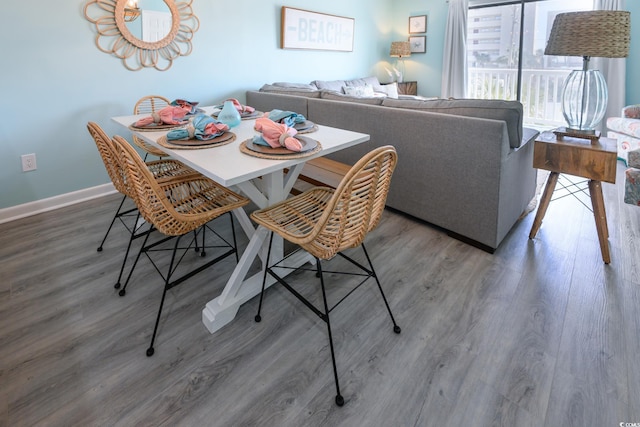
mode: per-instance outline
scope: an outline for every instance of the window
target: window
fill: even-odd
[[[469,98],[519,100],[523,103],[525,116],[524,121],[528,126],[541,128],[561,126],[564,122],[560,104],[561,91],[564,80],[571,70],[582,68],[582,58],[575,57],[544,56],[543,52],[555,17],[558,13],[593,9],[591,3],[583,0],[470,0],[467,34],[468,94]]]

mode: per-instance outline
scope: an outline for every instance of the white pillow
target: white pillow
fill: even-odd
[[[343,90],[346,95],[360,97],[373,97],[374,95],[373,87],[369,85],[365,85],[363,86],[343,86]]]
[[[387,97],[395,99],[398,99],[399,96],[398,91],[397,82],[382,85],[378,92],[382,92],[385,93]]]

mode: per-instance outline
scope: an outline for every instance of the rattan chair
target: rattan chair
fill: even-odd
[[[120,165],[111,140],[100,126],[93,122],[88,122],[87,129],[94,140],[106,170],[116,190],[123,195],[122,199],[97,250],[99,252],[103,251],[103,246],[116,220],[120,220],[130,234],[129,240],[118,278],[113,288],[119,289],[131,246],[134,240],[149,232],[150,228],[144,228],[144,224],[139,221],[139,213],[135,204],[131,207],[124,205],[127,199],[134,200],[134,195],[126,184],[125,172]],[[158,179],[169,179],[186,176],[199,175],[195,170],[176,160],[170,159],[145,162],[150,172]]]
[[[261,311],[267,274],[269,274],[290,291],[327,324],[328,333],[337,395],[334,402],[341,407],[345,402],[340,392],[329,314],[331,311],[370,277],[375,279],[392,322],[394,332],[400,333],[402,329],[397,325],[363,242],[367,234],[378,225],[384,208],[393,171],[397,161],[396,150],[391,146],[384,146],[370,152],[351,168],[335,190],[325,187],[315,187],[284,201],[267,208],[253,212],[250,216],[255,222],[271,231],[268,252],[256,322],[261,322]],[[304,297],[275,272],[287,268],[285,259],[269,266],[273,233],[277,233],[281,237],[305,250],[315,258],[316,276],[320,279],[323,307],[319,308]],[[363,280],[333,306],[328,306],[321,260],[329,260],[338,254],[362,271]],[[362,246],[368,267],[345,255],[342,250]],[[345,273],[353,277],[353,273]]]
[[[156,95],[150,95],[143,97],[137,101],[134,107],[134,114],[151,114],[169,105],[171,101],[164,97]],[[136,135],[133,135],[133,141],[135,145],[145,151],[144,160],[146,160],[148,155],[150,154],[160,158],[169,156],[165,152],[148,143]]]
[[[150,233],[146,235],[144,241],[122,290],[123,294],[141,255],[144,253],[164,279],[164,288],[150,344],[146,354],[150,356],[154,354],[154,344],[165,298],[167,291],[222,259],[235,254],[237,263],[238,257],[234,225],[231,211],[242,207],[249,203],[249,199],[239,195],[200,174],[196,176],[192,175],[170,179],[156,179],[135,150],[125,139],[115,135],[113,141],[119,160],[125,171],[127,185],[132,193],[141,216],[165,237],[149,244]],[[201,227],[204,243],[204,234],[207,229],[213,232],[224,244],[206,247],[228,248],[228,250],[194,269],[175,278],[178,265],[185,257],[187,251],[194,243],[197,247],[197,233],[186,247],[179,246],[182,237],[199,229]],[[166,275],[161,273],[161,269],[151,255],[162,248],[162,244],[175,238],[175,242]],[[206,224],[226,213],[230,216],[233,243],[230,243]]]

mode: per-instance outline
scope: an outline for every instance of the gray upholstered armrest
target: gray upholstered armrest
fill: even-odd
[[[534,141],[540,133],[538,130],[530,128],[523,127],[523,135],[522,142],[519,147],[523,147],[530,142]]]

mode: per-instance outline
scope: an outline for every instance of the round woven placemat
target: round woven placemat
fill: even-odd
[[[228,144],[236,140],[236,136],[233,132],[225,132],[224,134],[211,140],[207,141],[200,141],[203,143],[199,144],[186,145],[173,143],[167,140],[166,135],[163,136],[158,139],[158,143],[162,146],[167,148],[176,149],[202,149],[216,147]],[[195,139],[191,141],[195,141]]]
[[[291,154],[266,154],[257,152],[250,149],[246,146],[247,142],[252,141],[252,139],[248,139],[240,143],[240,149],[243,153],[254,157],[268,159],[278,160],[282,160],[294,158],[302,158],[310,156],[322,150],[321,142],[317,141],[317,146],[313,149],[301,153],[295,152],[291,152]]]
[[[135,126],[135,124],[131,124],[129,127],[130,130],[135,131],[145,132],[152,131],[156,131],[169,130],[179,128],[187,125],[188,121],[181,124],[175,125],[161,124],[153,126],[149,126],[139,127]]]

